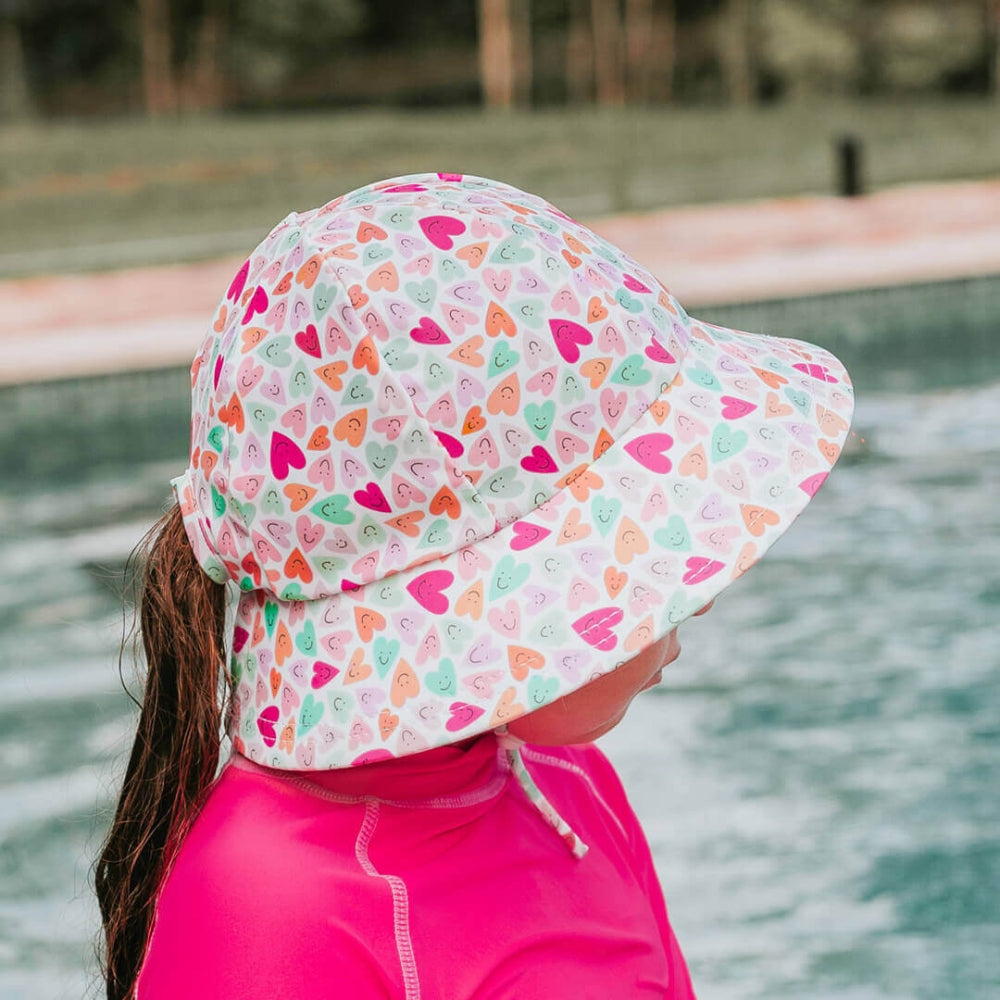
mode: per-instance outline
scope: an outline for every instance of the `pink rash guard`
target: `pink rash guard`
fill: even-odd
[[[492,733],[471,741],[356,769],[306,773],[271,771],[236,755],[224,769],[169,872],[158,899],[154,928],[138,983],[136,1000],[420,1000],[603,1000],[695,997],[685,962],[672,931],[647,842],[611,764],[595,746],[523,749],[523,758],[540,789],[590,849],[579,861],[532,807]]]

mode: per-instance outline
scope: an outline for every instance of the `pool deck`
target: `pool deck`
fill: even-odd
[[[852,199],[819,196],[683,207],[590,220],[588,225],[648,266],[695,316],[699,306],[802,296],[811,294],[1000,273],[1000,180],[903,186]],[[193,357],[223,293],[244,257],[229,257],[202,262],[119,271],[31,277],[0,282],[0,385],[187,364]]]

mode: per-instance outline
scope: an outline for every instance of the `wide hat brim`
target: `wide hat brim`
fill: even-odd
[[[569,693],[629,660],[704,606],[761,558],[807,506],[841,453],[853,413],[853,388],[844,366],[826,350],[805,342],[736,331],[691,319],[691,346],[668,388],[603,453],[552,499],[474,545],[332,598],[286,603],[260,590],[241,595],[236,615],[233,650],[234,698],[231,733],[241,753],[276,768],[335,768],[414,753],[485,732]]]

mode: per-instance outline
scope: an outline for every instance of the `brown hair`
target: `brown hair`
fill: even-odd
[[[156,895],[176,847],[189,828],[216,773],[220,755],[220,727],[229,692],[228,672],[224,669],[226,604],[225,587],[212,581],[199,567],[187,538],[179,508],[175,505],[149,532],[130,557],[126,570],[141,561],[141,572],[133,585],[139,599],[136,618],[147,665],[145,692],[136,735],[115,814],[95,869],[95,885],[103,923],[103,967],[108,1000],[125,1000],[132,996],[151,928]]]

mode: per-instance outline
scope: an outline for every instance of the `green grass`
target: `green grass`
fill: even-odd
[[[648,109],[611,112],[587,109],[514,113],[373,111],[272,116],[231,116],[168,121],[123,120],[0,127],[0,231],[7,235],[0,256],[0,276],[62,268],[81,269],[203,257],[243,250],[290,210],[310,208],[370,180],[424,170],[446,170],[495,176],[544,195],[565,211],[583,217],[676,204],[830,192],[834,184],[832,139],[846,129],[861,135],[865,145],[864,172],[870,189],[901,183],[1000,175],[1000,108],[984,100],[922,102],[812,103],[744,110],[725,108]]]

